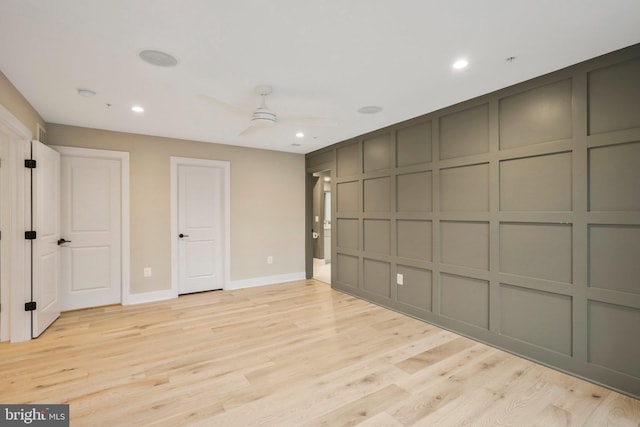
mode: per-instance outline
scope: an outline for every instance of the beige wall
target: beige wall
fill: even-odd
[[[34,140],[37,136],[37,122],[45,129],[45,122],[39,114],[7,78],[0,70],[0,103],[28,128],[32,132]]]
[[[231,280],[235,281],[304,272],[304,222],[305,218],[304,155],[123,133],[53,124],[47,124],[49,144],[130,152],[131,277],[131,293],[169,289],[171,280],[170,215],[170,156],[177,156],[230,161],[231,165]],[[153,278],[143,278],[144,267],[153,268]],[[266,261],[270,254],[275,261],[270,266]]]

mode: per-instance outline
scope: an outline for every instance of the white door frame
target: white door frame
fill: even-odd
[[[130,284],[130,228],[129,183],[129,153],[125,152],[97,149],[93,149],[64,146],[51,146],[64,157],[76,157],[102,159],[116,160],[120,162],[121,182],[121,279],[121,304],[126,305],[132,303]]]
[[[30,301],[30,284],[27,280],[30,273],[30,254],[24,237],[29,209],[26,193],[26,170],[23,166],[25,160],[29,155],[32,132],[9,111],[4,106],[0,105],[0,127],[11,136],[9,162],[11,190],[8,198],[11,205],[11,218],[8,225],[3,232],[2,238],[9,241],[7,246],[10,247],[10,284],[2,287],[2,325],[10,325],[9,329],[2,326],[2,340],[9,340],[13,342],[27,341],[31,339],[31,318],[30,313],[24,310],[24,303]]]
[[[224,182],[223,185],[223,218],[222,222],[224,231],[223,234],[223,250],[224,254],[223,271],[223,290],[227,288],[230,284],[230,258],[231,254],[230,245],[230,161],[225,161],[178,157],[172,156],[170,160],[171,172],[171,280],[171,292],[173,297],[177,297],[179,293],[178,262],[178,170],[179,165],[216,167],[222,169]]]

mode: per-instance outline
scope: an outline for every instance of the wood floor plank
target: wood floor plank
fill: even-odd
[[[334,290],[324,283],[308,280],[255,288],[188,295],[172,300],[133,306],[108,306],[64,313],[40,338],[21,344],[0,343],[0,403],[70,403],[72,426],[286,426],[350,425],[377,426],[442,425],[529,425],[533,426],[614,425],[639,427],[640,423],[640,401],[539,365]]]

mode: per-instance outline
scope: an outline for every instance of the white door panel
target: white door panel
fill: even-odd
[[[37,166],[32,172],[32,215],[33,229],[37,234],[37,238],[32,241],[33,248],[32,271],[32,301],[36,301],[37,307],[32,313],[32,337],[38,337],[60,314],[59,294],[60,268],[59,250],[57,242],[60,235],[60,157],[57,152],[37,141],[32,141],[32,158],[36,160]]]
[[[61,306],[63,310],[74,309],[121,303],[121,163],[118,159],[63,154],[61,162],[62,224],[61,236],[69,242],[61,245],[62,271],[62,279]]]
[[[224,283],[225,231],[224,226],[225,205],[225,169],[215,165],[179,164],[177,168],[177,229],[179,236],[177,243],[178,263],[178,290],[180,294],[222,289]]]

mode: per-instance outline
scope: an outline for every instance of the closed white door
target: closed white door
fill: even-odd
[[[221,289],[224,283],[224,259],[225,255],[224,210],[225,169],[215,164],[209,165],[177,164],[177,241],[178,294],[182,294]]]
[[[122,282],[121,263],[121,163],[118,159],[72,154],[67,154],[63,151],[61,162],[61,238],[66,241],[61,243],[61,269],[62,273],[61,306],[62,310],[85,308],[120,303]]]
[[[59,293],[60,271],[60,263],[58,241],[60,234],[60,157],[59,153],[37,141],[32,141],[32,158],[36,160],[36,169],[31,169],[32,201],[32,230],[36,231],[36,239],[31,241],[33,246],[32,269],[32,301],[36,302],[36,308],[32,313],[32,337],[36,339],[60,314]]]

